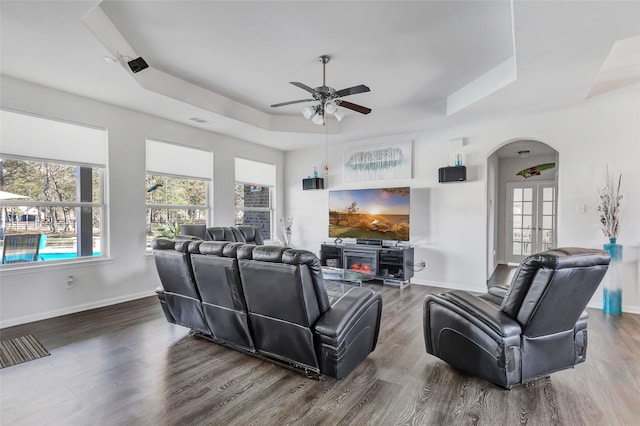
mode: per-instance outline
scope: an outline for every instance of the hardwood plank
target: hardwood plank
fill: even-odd
[[[384,301],[380,336],[377,348],[351,375],[340,381],[328,378],[321,381],[310,380],[297,373],[196,337],[188,336],[185,328],[166,323],[156,298],[147,298],[99,309],[0,330],[3,339],[31,333],[51,351],[51,356],[0,370],[0,423],[16,425],[50,424],[65,425],[163,425],[208,424],[277,425],[289,424],[312,425],[330,424],[359,425],[473,424],[484,425],[540,424],[547,425],[634,425],[640,414],[640,315],[611,316],[590,308],[588,360],[574,369],[559,372],[530,384],[507,391],[457,371],[425,352],[422,327],[422,303],[426,295],[443,289],[414,285],[401,289],[372,282],[364,285],[382,293]]]

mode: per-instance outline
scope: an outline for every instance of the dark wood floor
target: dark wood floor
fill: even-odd
[[[574,369],[563,371],[529,385],[506,391],[480,380],[462,374],[425,352],[422,331],[422,303],[425,295],[439,289],[413,285],[401,290],[377,284],[367,284],[383,293],[384,302],[382,326],[377,350],[345,380],[314,381],[296,373],[195,337],[187,337],[187,329],[166,323],[157,300],[149,298],[2,330],[2,339],[32,333],[50,350],[51,356],[0,370],[0,424],[5,425],[282,425],[287,424],[322,425],[442,425],[631,425],[640,422],[640,315],[608,316],[597,310],[590,310],[588,360]]]

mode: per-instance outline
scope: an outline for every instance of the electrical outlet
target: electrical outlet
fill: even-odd
[[[75,287],[75,280],[74,276],[70,275],[71,276],[67,276],[67,280],[66,287],[67,289],[71,289]]]

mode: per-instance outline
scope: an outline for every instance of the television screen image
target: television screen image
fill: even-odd
[[[405,187],[392,188],[338,190],[329,192],[329,237],[340,238],[374,239],[404,241],[409,241],[410,197],[410,187]]]

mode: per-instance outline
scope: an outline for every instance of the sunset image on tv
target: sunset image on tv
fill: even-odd
[[[410,191],[409,187],[393,188],[329,191],[329,236],[336,238],[352,238],[409,241]]]

